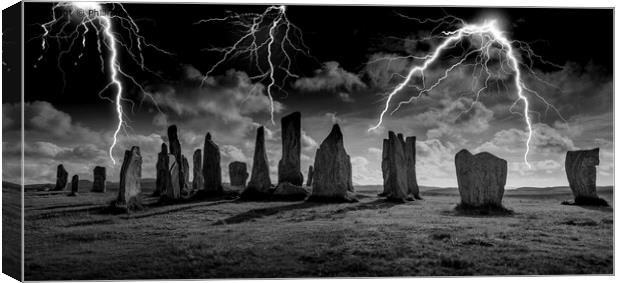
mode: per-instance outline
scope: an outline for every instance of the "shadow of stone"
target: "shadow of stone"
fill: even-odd
[[[221,220],[216,221],[213,225],[236,224],[242,223],[268,216],[271,216],[280,213],[293,210],[309,208],[319,206],[326,205],[326,203],[308,202],[300,202],[286,205],[256,209],[253,209],[243,213]]]
[[[564,201],[560,203],[563,205],[574,205],[582,207],[609,207],[609,205],[607,201],[601,198],[577,197],[574,201]]]
[[[565,205],[572,206],[576,206],[584,209],[597,211],[606,212],[613,212],[613,207],[606,205],[608,206],[602,205],[580,204],[576,203],[572,201],[564,201],[560,204]]]
[[[390,208],[397,205],[405,204],[406,203],[402,203],[391,201],[384,199],[377,199],[377,200],[370,202],[364,203],[360,203],[356,205],[343,208],[334,211],[335,214],[345,213],[350,211],[373,210]]]
[[[129,215],[121,218],[126,219],[138,219],[143,218],[160,215],[168,214],[200,207],[206,207],[218,205],[220,204],[233,202],[236,200],[228,200],[222,199],[222,200],[210,202],[206,203],[205,201],[186,203],[184,203],[188,205],[182,206],[172,207],[171,209],[163,210],[156,211],[133,215]],[[169,207],[169,205],[159,205],[156,207]],[[152,206],[151,208],[156,208]]]
[[[458,216],[479,218],[492,217],[511,217],[517,214],[513,210],[506,208],[502,206],[493,205],[475,206],[470,206],[462,204],[458,204],[453,210],[448,210],[442,211],[442,215],[453,216]]]

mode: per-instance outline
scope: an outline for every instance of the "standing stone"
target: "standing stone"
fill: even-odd
[[[70,196],[77,196],[77,195],[79,188],[79,177],[77,174],[72,177],[71,186],[71,191],[69,195]]]
[[[288,182],[299,187],[303,184],[303,176],[300,170],[300,157],[301,147],[300,143],[301,133],[301,112],[294,112],[282,118],[281,121],[282,149],[282,158],[278,164],[278,183]]]
[[[185,181],[186,181],[185,174],[186,174],[185,169],[183,165],[183,157],[180,142],[178,138],[177,129],[176,125],[172,125],[168,128],[169,150],[170,154],[174,155],[177,163],[180,164],[179,169],[179,174],[178,178],[180,183],[179,184],[182,189],[186,189],[188,185]]]
[[[599,148],[588,150],[567,151],[565,161],[565,168],[570,188],[572,191],[574,196],[575,204],[596,205],[608,205],[607,202],[599,198],[596,191],[596,168],[599,164]]]
[[[57,165],[57,178],[55,188],[52,190],[57,191],[65,190],[67,186],[68,178],[68,172],[67,172],[62,164]]]
[[[123,208],[127,210],[135,208],[139,208],[142,206],[139,194],[141,193],[141,180],[142,158],[140,154],[140,148],[134,145],[130,150],[126,150],[121,168],[120,174],[119,191],[117,199],[115,203],[116,207]]]
[[[268,194],[271,192],[271,181],[269,171],[268,159],[265,148],[264,135],[264,127],[260,126],[257,130],[251,177],[246,189],[243,191],[242,196],[249,197]]]
[[[390,177],[389,179],[390,174],[389,169],[390,171],[390,151],[389,147],[390,143],[389,139],[383,139],[382,152],[382,161],[381,165],[383,180],[383,191],[377,195],[380,197],[383,197],[388,195],[389,194],[389,190],[388,190],[390,182]]]
[[[473,155],[464,148],[456,154],[455,159],[456,172],[459,192],[461,197],[461,205],[465,207],[502,207],[502,199],[506,182],[507,172],[507,161],[497,157],[487,152],[484,152]]]
[[[193,157],[193,175],[192,190],[196,191],[205,189],[204,188],[204,179],[202,173],[202,150],[197,148],[194,152]]]
[[[407,176],[407,180],[408,194],[413,196],[416,199],[421,199],[419,191],[419,187],[417,183],[416,168],[416,136],[411,136],[406,138],[405,145],[406,168]]]
[[[181,190],[180,173],[179,175],[180,168],[179,164],[176,160],[176,156],[169,154],[167,158],[169,160],[165,163],[168,164],[167,175],[168,184],[166,184],[166,188],[165,193],[167,198],[171,200],[177,200],[181,198]]]
[[[382,168],[386,174],[383,176],[384,180],[384,194],[389,200],[400,201],[404,201],[410,199],[408,195],[407,178],[407,160],[405,156],[405,142],[401,133],[397,135],[393,132],[389,130],[387,144],[387,155],[383,153],[387,160],[385,166],[387,168]]]
[[[314,166],[310,165],[308,171],[307,181],[306,186],[310,187],[312,185],[313,177],[313,167]]]
[[[350,157],[346,152],[343,143],[343,136],[339,126],[335,123],[329,135],[325,138],[316,152],[314,166],[312,192],[308,200],[315,201],[357,201],[353,195],[354,189],[352,183],[352,169]]]
[[[190,185],[189,178],[190,175],[189,172],[190,171],[188,159],[183,155],[182,156],[182,162],[183,178],[183,182],[181,183],[188,185],[186,186],[181,188],[188,189],[189,189],[189,183]]]
[[[106,168],[101,166],[96,166],[93,171],[93,176],[94,174],[93,181],[92,191],[95,192],[105,192],[106,190]]]
[[[158,154],[156,165],[156,185],[155,190],[153,193],[154,196],[158,196],[166,192],[170,177],[169,171],[168,156],[168,149],[166,144],[162,142],[161,146],[161,150]]]
[[[244,188],[245,188],[246,183],[248,176],[247,167],[246,163],[237,161],[236,161],[229,163],[229,172],[230,182],[231,186],[240,186]]]
[[[204,189],[206,193],[211,194],[219,194],[223,192],[221,177],[220,154],[219,147],[212,141],[210,133],[207,133],[205,139],[204,146],[203,167]]]

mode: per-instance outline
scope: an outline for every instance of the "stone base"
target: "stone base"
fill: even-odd
[[[609,207],[609,205],[607,201],[601,198],[587,197],[578,197],[576,198],[575,198],[574,202],[568,201],[564,201],[560,204],[567,205],[573,205],[592,206],[596,206]]]
[[[68,196],[78,196],[78,193],[77,193],[72,192],[67,195]]]
[[[295,185],[290,183],[282,183],[278,185],[273,193],[274,198],[290,200],[304,200],[309,196],[311,192],[311,188],[300,186]]]
[[[457,212],[468,215],[511,215],[515,213],[511,210],[506,208],[501,205],[490,204],[479,206],[473,206],[461,203],[456,206],[455,209]]]
[[[389,196],[387,196],[386,201],[398,203],[406,203],[411,201],[415,201],[415,198],[411,196],[408,196],[408,197],[404,199],[400,198],[393,198]]]
[[[350,194],[345,195],[347,196],[337,197],[329,197],[312,195],[307,198],[306,201],[309,202],[333,203],[347,203],[358,202],[357,198]]]
[[[273,193],[272,195],[273,189],[270,193],[261,192],[257,190],[247,188],[240,193],[240,198],[243,200],[267,200],[272,199],[273,195]]]
[[[139,198],[136,197],[131,199],[126,203],[123,203],[116,200],[112,201],[108,209],[108,212],[112,214],[130,213],[132,211],[138,210],[142,210],[144,207],[139,199]]]

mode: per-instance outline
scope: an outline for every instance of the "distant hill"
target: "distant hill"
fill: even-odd
[[[21,189],[21,185],[9,182],[3,181],[2,182],[2,188],[4,188],[14,190],[19,190]]]

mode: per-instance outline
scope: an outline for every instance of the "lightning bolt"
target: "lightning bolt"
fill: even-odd
[[[148,98],[155,102],[151,94],[132,76],[122,69],[119,59],[119,53],[122,49],[134,63],[138,65],[142,71],[161,77],[145,65],[143,50],[145,46],[166,54],[172,54],[147,42],[141,34],[138,26],[122,4],[114,3],[121,9],[113,9],[119,13],[112,15],[110,10],[106,10],[97,2],[61,2],[54,5],[51,10],[52,18],[49,22],[41,24],[44,33],[40,36],[42,53],[35,64],[34,68],[43,60],[53,38],[60,49],[57,59],[57,67],[61,71],[64,84],[66,85],[66,75],[62,67],[63,57],[77,50],[78,41],[81,48],[74,65],[82,58],[87,47],[87,34],[95,33],[98,54],[101,64],[101,72],[105,73],[106,64],[109,71],[108,78],[109,83],[98,93],[99,97],[114,103],[118,122],[115,128],[111,144],[109,148],[109,156],[113,164],[117,164],[113,153],[118,141],[118,137],[121,131],[127,128],[127,116],[123,108],[123,102],[130,103],[132,111],[135,103],[131,100],[123,97],[124,89],[120,77],[124,77],[136,86],[144,94],[143,99]],[[114,27],[115,20],[120,28],[128,35],[129,42],[123,42],[123,37]],[[114,99],[101,95],[107,90],[114,87]],[[108,57],[104,59],[103,47],[107,48]],[[161,112],[158,106],[154,103],[157,110]]]
[[[421,77],[422,87],[415,86],[417,93],[408,100],[399,102],[396,108],[391,112],[392,114],[398,110],[404,105],[412,102],[423,95],[428,93],[441,84],[457,67],[462,66],[475,54],[473,66],[479,67],[478,75],[474,74],[474,82],[479,75],[485,77],[484,86],[474,91],[475,98],[469,108],[456,117],[471,110],[483,91],[487,89],[489,81],[493,75],[489,63],[495,51],[499,51],[500,72],[505,75],[513,74],[514,78],[512,82],[516,88],[517,98],[510,108],[511,113],[515,113],[511,109],[520,101],[524,105],[522,115],[527,126],[527,136],[526,147],[523,159],[529,168],[528,156],[533,133],[530,112],[530,102],[525,94],[526,92],[535,95],[547,106],[546,111],[551,108],[564,120],[558,110],[535,91],[527,87],[523,80],[522,67],[536,79],[542,81],[534,72],[531,65],[525,65],[519,60],[515,51],[515,46],[529,58],[541,59],[526,43],[519,41],[512,41],[507,38],[504,32],[500,29],[496,20],[486,20],[480,24],[467,24],[464,20],[451,16],[447,16],[437,20],[409,18],[416,20],[420,23],[430,22],[439,24],[425,40],[440,38],[441,42],[431,53],[425,56],[413,56],[399,57],[415,60],[423,60],[420,64],[415,65],[410,68],[403,81],[396,85],[388,94],[377,124],[367,130],[374,131],[380,127],[389,109],[394,96],[410,85],[416,76]],[[480,46],[463,53],[458,61],[447,68],[442,75],[432,84],[426,87],[425,71],[440,59],[443,53],[463,43],[466,38]],[[452,26],[458,23],[461,27],[452,31],[443,31],[438,35],[433,35],[436,29],[442,25]],[[394,60],[394,58],[380,58],[369,63],[373,63],[381,60]],[[472,83],[472,90],[476,87]],[[552,64],[543,60],[543,63]]]
[[[308,57],[312,57],[309,52],[309,48],[304,43],[301,30],[288,19],[285,5],[267,7],[263,13],[246,13],[240,14],[229,11],[227,16],[221,18],[203,19],[194,24],[201,24],[219,22],[227,23],[241,30],[239,38],[229,46],[205,48],[203,50],[220,54],[220,58],[206,72],[201,84],[205,84],[210,75],[227,62],[235,58],[242,57],[248,58],[256,71],[249,78],[256,82],[267,82],[266,90],[270,105],[270,120],[274,125],[274,91],[278,90],[286,93],[283,87],[287,80],[291,78],[300,78],[291,71],[291,66],[293,62],[293,53],[300,53]],[[281,58],[276,55],[278,51]]]

